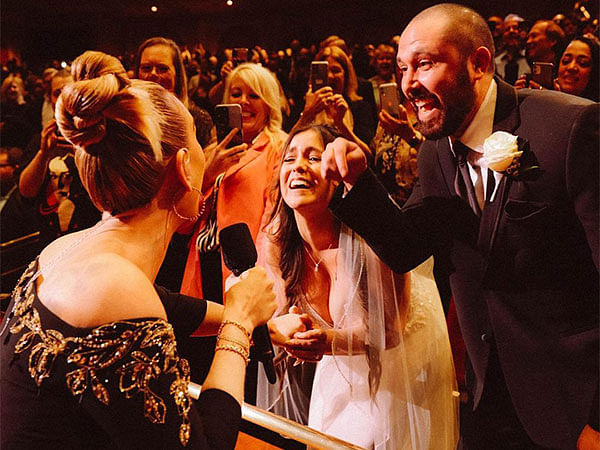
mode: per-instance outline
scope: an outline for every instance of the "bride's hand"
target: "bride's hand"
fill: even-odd
[[[321,360],[323,355],[330,350],[331,346],[328,340],[327,332],[325,330],[316,328],[302,332],[295,333],[293,337],[285,342],[284,348],[289,355],[301,361],[314,362]]]
[[[272,318],[268,323],[269,332],[273,343],[278,346],[282,346],[298,332],[302,332],[312,328],[313,324],[309,316],[304,313],[302,315],[297,307],[291,307],[289,313],[287,314]]]

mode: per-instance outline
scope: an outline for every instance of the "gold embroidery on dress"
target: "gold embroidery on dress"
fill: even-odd
[[[38,312],[33,306],[34,295],[33,283],[26,283],[34,272],[36,261],[33,261],[23,275],[13,293],[15,300],[14,313],[16,320],[9,330],[14,335],[26,329],[15,345],[15,354],[31,348],[29,359],[29,372],[38,387],[51,373],[53,365],[58,355],[64,354],[68,365],[74,365],[75,369],[66,373],[66,384],[73,396],[81,395],[90,387],[95,397],[106,406],[110,401],[109,392],[98,372],[115,364],[121,364],[115,372],[119,377],[118,388],[128,399],[142,393],[144,401],[144,415],[152,423],[165,423],[166,406],[162,398],[152,391],[150,383],[163,373],[175,375],[175,379],[170,386],[169,393],[173,398],[182,422],[179,429],[179,439],[183,446],[187,446],[191,430],[189,416],[191,404],[188,392],[190,372],[187,360],[178,357],[172,325],[161,319],[138,321],[118,321],[94,328],[86,337],[65,337],[57,330],[43,330]]]

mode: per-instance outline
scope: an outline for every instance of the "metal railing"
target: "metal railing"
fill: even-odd
[[[243,402],[242,409],[242,419],[274,432],[286,439],[292,439],[303,444],[305,444],[312,448],[332,450],[364,450],[363,448],[334,437],[328,435],[272,413],[266,411]],[[201,390],[201,386],[195,383],[189,383],[189,390],[190,396],[195,399],[198,399]]]

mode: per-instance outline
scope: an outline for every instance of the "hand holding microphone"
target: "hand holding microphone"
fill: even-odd
[[[226,287],[231,286],[226,290],[224,318],[228,316],[230,310],[238,313],[240,317],[247,317],[247,323],[248,331],[254,329],[253,336],[256,357],[262,362],[268,381],[273,384],[276,380],[276,376],[273,361],[274,352],[266,323],[271,317],[276,307],[275,295],[273,291],[273,283],[267,280],[266,272],[261,267],[253,268],[257,259],[256,249],[249,230],[245,223],[237,223],[221,230],[219,236],[225,264],[239,280],[227,281]],[[234,300],[231,305],[229,299]]]

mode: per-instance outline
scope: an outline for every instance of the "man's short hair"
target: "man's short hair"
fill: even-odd
[[[546,26],[544,32],[549,39],[555,41],[555,43],[552,48],[555,53],[562,51],[564,43],[565,38],[565,34],[561,27],[553,21],[549,20],[539,20],[534,24],[545,24]]]
[[[446,36],[448,40],[454,44],[458,49],[463,58],[470,56],[477,48],[482,47],[487,48],[491,55],[491,62],[487,72],[494,72],[494,67],[495,47],[493,37],[486,20],[471,8],[456,4],[447,3],[435,5],[418,14],[413,20],[421,20],[434,15],[440,15],[448,19],[450,31]]]

